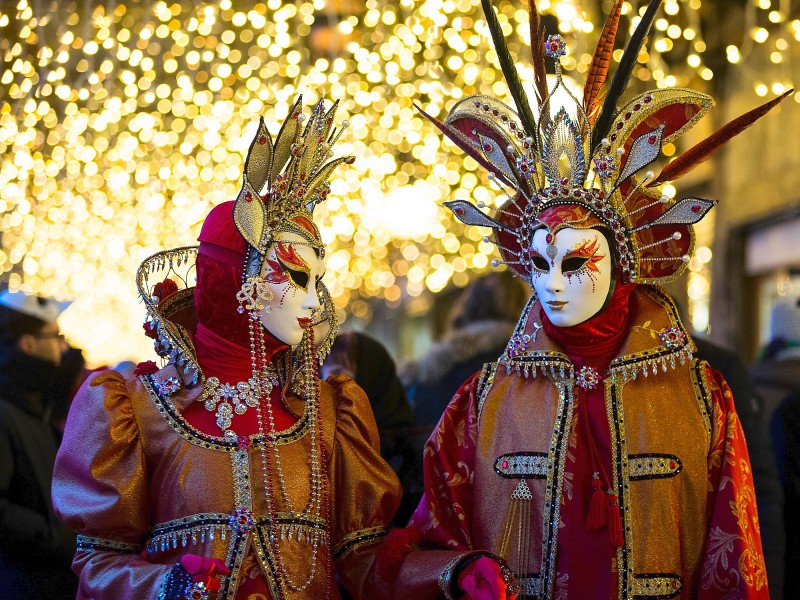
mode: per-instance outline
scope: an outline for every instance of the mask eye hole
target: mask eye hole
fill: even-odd
[[[309,281],[309,274],[306,272],[293,269],[284,265],[285,271],[294,285],[303,289],[307,289]]]
[[[570,257],[563,260],[562,265],[562,272],[567,273],[574,272],[579,270],[585,265],[588,260],[588,257]]]
[[[540,256],[533,256],[531,260],[532,260],[533,265],[537,270],[546,272],[549,271],[549,266],[548,261],[544,258]]]

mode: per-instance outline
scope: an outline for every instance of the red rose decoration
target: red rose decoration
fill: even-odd
[[[153,289],[152,294],[159,301],[161,301],[177,292],[178,290],[178,286],[173,280],[166,278],[163,282],[156,284]]]
[[[157,335],[156,327],[154,322],[150,321],[145,321],[143,325],[144,332],[146,336],[154,340],[156,340],[158,336]]]
[[[132,375],[136,376],[152,374],[159,370],[158,366],[153,360],[137,363]]]

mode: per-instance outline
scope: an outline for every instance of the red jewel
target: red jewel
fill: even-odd
[[[505,468],[503,469],[508,468],[509,463],[507,462],[509,461],[503,461],[502,463],[502,467]]]
[[[699,213],[702,208],[700,205],[699,205],[696,204],[691,207],[692,212],[697,213]]]
[[[247,202],[251,202],[252,200],[252,195],[250,192],[246,192],[245,195],[245,199]]]
[[[259,143],[262,145],[266,143],[267,140],[265,135],[261,135],[259,139]]]
[[[617,122],[616,129],[618,130],[622,129],[624,123],[620,122],[618,124]]]
[[[642,105],[638,103],[634,105],[633,109],[636,111],[640,110],[641,106]]]
[[[675,469],[676,467],[677,466],[675,461],[673,460],[671,461],[670,462],[670,467],[671,469]]]
[[[492,150],[492,146],[490,144],[486,143],[487,144],[484,144],[483,148],[485,152],[489,152]]]
[[[561,185],[567,185],[569,181],[567,178],[562,178],[560,181]]]
[[[350,156],[345,159],[345,163],[348,164],[353,164],[355,161],[355,157],[351,156]]]
[[[457,215],[461,216],[465,213],[464,212],[463,208],[458,207],[454,209],[454,211]]]
[[[551,233],[547,233],[549,234],[546,234],[546,242],[549,244],[551,244],[553,240],[553,236]]]
[[[652,145],[653,144],[655,144],[657,140],[657,136],[655,135],[651,135],[648,139],[648,143]]]
[[[630,119],[632,115],[632,113],[630,112],[626,112],[625,117],[626,120]]]

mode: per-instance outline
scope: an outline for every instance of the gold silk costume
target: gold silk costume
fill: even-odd
[[[195,431],[180,415],[181,409],[196,399],[201,387],[182,391],[167,399],[156,391],[153,381],[178,374],[170,365],[158,373],[127,380],[113,370],[92,376],[75,400],[56,465],[53,493],[59,515],[79,534],[79,548],[73,568],[82,575],[80,597],[126,599],[156,598],[166,571],[186,552],[223,559],[231,570],[218,598],[239,598],[236,593],[245,557],[253,554],[270,585],[274,586],[273,558],[265,541],[264,501],[261,480],[261,458],[257,438],[247,449]],[[378,437],[368,400],[358,386],[344,375],[321,383],[320,415],[327,466],[327,488],[333,490],[324,514],[337,517],[317,523],[301,521],[278,508],[282,533],[281,550],[291,576],[304,580],[309,566],[308,546],[301,542],[315,528],[330,528],[333,558],[337,575],[359,598],[371,573],[372,554],[399,502],[399,486],[393,473],[380,458]],[[286,462],[301,473],[287,481],[290,496],[297,505],[307,499],[307,420],[302,416],[293,427],[279,434]],[[331,571],[318,568],[313,582],[301,597],[308,598],[339,597]],[[235,509],[251,506],[253,524],[237,522]]]

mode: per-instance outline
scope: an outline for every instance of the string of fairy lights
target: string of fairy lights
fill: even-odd
[[[20,0],[0,5],[0,206],[2,213],[0,272],[10,287],[75,301],[61,323],[71,343],[84,349],[91,365],[152,356],[149,341],[141,335],[142,306],[137,303],[133,275],[140,261],[157,250],[195,243],[203,217],[214,204],[234,198],[240,186],[242,161],[260,115],[269,123],[283,120],[298,93],[310,104],[320,96],[340,99],[339,118],[351,123],[337,151],[356,156],[356,162],[332,181],[331,197],[316,209],[329,256],[326,278],[338,308],[368,319],[371,297],[418,312],[427,308],[431,295],[450,285],[462,286],[489,266],[495,251],[478,228],[462,227],[440,204],[447,199],[468,198],[488,204],[504,200],[470,159],[466,159],[417,114],[413,103],[440,117],[462,96],[481,92],[508,99],[478,0],[355,0],[170,2],[143,0],[120,2]],[[665,0],[651,41],[639,57],[637,79],[664,87],[712,80],[700,18],[701,0]],[[790,61],[792,44],[800,40],[800,21],[790,21],[790,1],[754,0],[747,8],[752,29],[739,45],[726,49],[730,63],[744,63],[753,46],[772,44],[775,64]],[[563,63],[566,73],[585,74],[601,22],[611,3],[539,0],[540,13],[556,16],[571,49]],[[495,1],[524,83],[530,84],[528,13],[519,2]],[[632,29],[645,2],[624,2],[623,17]],[[792,82],[758,80],[754,91],[760,96]]]

